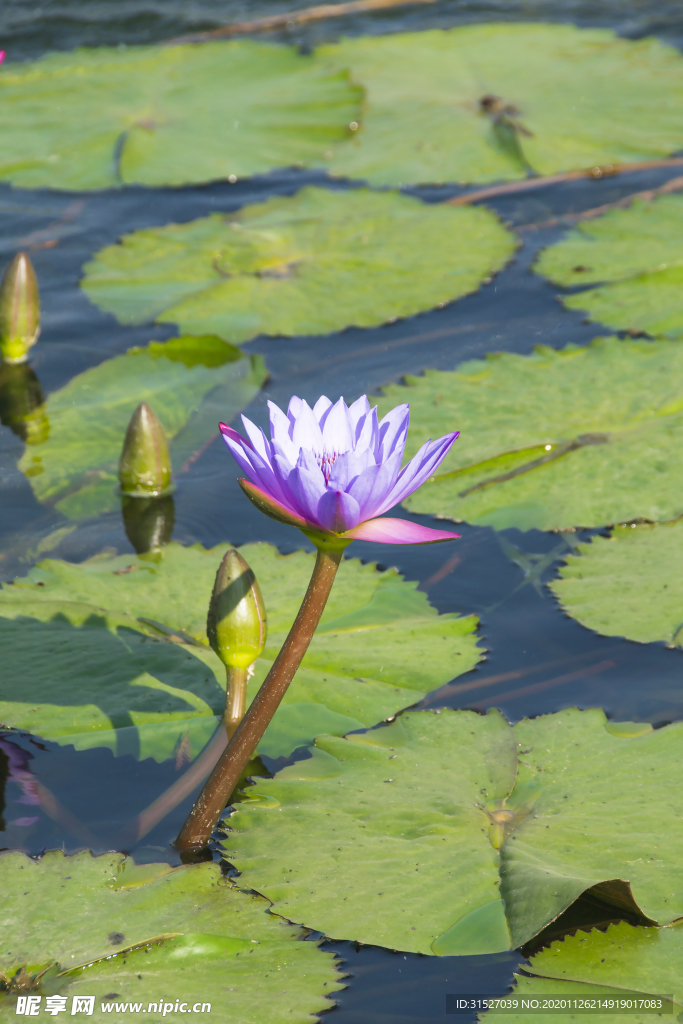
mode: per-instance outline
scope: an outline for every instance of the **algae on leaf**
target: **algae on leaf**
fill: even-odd
[[[255,397],[268,375],[259,356],[244,357],[242,352],[216,336],[182,337],[134,348],[77,375],[59,390],[49,395],[45,408],[50,430],[43,442],[28,445],[18,466],[27,475],[38,501],[53,505],[68,518],[75,519],[98,515],[118,505],[118,462],[130,417],[140,401],[148,402],[160,419],[170,442],[171,458],[176,471],[215,434],[220,418],[228,422]]]
[[[304,933],[269,914],[266,900],[242,892],[222,877],[218,865],[207,863],[173,869],[167,864],[139,865],[118,852],[94,857],[87,851],[70,856],[53,850],[36,861],[18,852],[0,853],[2,941],[0,968],[10,978],[23,966],[33,975],[49,967],[38,990],[44,1008],[44,997],[56,994],[66,997],[71,1009],[73,996],[95,995],[95,1019],[118,1019],[123,1003],[138,1002],[152,1024],[164,1018],[163,1004],[184,1001],[186,1005],[209,1004],[212,1013],[227,1024],[305,1023],[333,1005],[328,997],[343,986],[332,954],[320,950],[315,942],[303,942]],[[0,991],[0,1020],[16,1020],[17,996]]]
[[[665,196],[651,201],[636,199],[629,208],[611,211],[603,217],[581,224],[560,241],[542,252],[535,269],[561,286],[589,285],[594,286],[561,298],[566,308],[587,311],[591,320],[619,329],[674,339],[683,339],[683,245],[680,240],[683,229],[683,196]]]
[[[0,704],[0,721],[84,749],[97,745],[162,760],[171,756],[182,739],[195,757],[212,733],[224,702],[225,671],[206,643],[206,615],[215,574],[228,545],[209,550],[172,543],[153,559],[133,556],[99,556],[77,565],[49,558],[0,591],[0,630],[15,638],[5,646],[5,659],[18,688]],[[340,735],[375,724],[475,666],[484,653],[477,645],[476,616],[439,615],[413,582],[407,582],[393,569],[382,572],[355,559],[343,560],[318,632],[258,751],[273,757],[286,756],[324,731]],[[299,551],[283,557],[272,544],[248,544],[239,549],[259,579],[269,619],[268,643],[249,683],[248,700],[252,700],[292,624],[312,571],[315,554]],[[109,680],[101,690],[99,679]]]
[[[407,386],[387,386],[377,408],[380,415],[399,402],[410,402],[411,422],[407,452],[411,456],[425,440],[459,428],[460,436],[436,475],[403,503],[412,511],[504,529],[595,527],[642,518],[663,522],[683,513],[683,496],[677,482],[683,473],[683,347],[670,342],[625,341],[603,337],[584,347],[569,346],[561,351],[539,346],[530,357],[500,352],[462,365],[454,372],[427,371],[423,377],[407,377]]]
[[[491,273],[500,269],[514,251],[515,239],[492,212],[482,208],[457,208],[425,203],[409,196],[358,189],[343,192],[308,186],[293,197],[275,197],[227,215],[219,213],[189,223],[139,230],[123,237],[122,243],[102,249],[86,267],[82,286],[92,301],[127,325],[152,321],[178,324],[183,333],[214,333],[237,345],[257,335],[324,334],[351,326],[367,327],[418,313],[475,291]]]
[[[643,524],[615,528],[610,537],[595,536],[590,542],[578,545],[574,553],[567,556],[559,578],[548,584],[564,610],[583,625],[604,635],[615,635],[643,643],[660,641],[672,646],[683,646],[683,580],[678,559],[683,555],[683,521],[655,525]]]
[[[391,725],[341,738],[319,736],[309,758],[285,768],[272,779],[260,779],[229,819],[224,856],[241,871],[241,883],[267,895],[280,915],[331,935],[416,952],[457,956],[515,948],[531,940],[589,888],[615,907],[632,909],[656,924],[667,925],[683,916],[683,888],[677,854],[683,835],[683,722],[654,731],[648,723],[609,723],[602,711],[572,709],[509,726],[497,710],[485,715],[446,709],[440,712],[405,712]]]
[[[319,163],[330,144],[350,135],[349,124],[357,118],[361,90],[351,85],[345,72],[329,72],[311,57],[301,55],[294,48],[243,40],[200,45],[96,48],[46,56],[32,63],[5,65],[0,74],[0,133],[3,139],[0,178],[27,188],[100,189],[135,183],[156,186],[237,178],[270,171],[275,167]]]
[[[348,69],[353,80],[367,93],[359,129],[349,139],[331,146],[326,165],[333,174],[366,179],[374,185],[512,180],[526,177],[530,171],[543,175],[574,169],[661,157],[683,148],[683,128],[678,113],[683,97],[683,59],[676,49],[653,39],[627,41],[606,30],[583,30],[571,25],[532,24],[481,24],[452,29],[347,39],[318,51],[318,57],[334,70]]]

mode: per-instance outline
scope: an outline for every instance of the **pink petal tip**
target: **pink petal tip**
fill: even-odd
[[[459,534],[452,532],[433,529],[406,520],[380,517],[363,523],[343,535],[347,538],[387,544],[425,544],[442,542],[460,538]]]

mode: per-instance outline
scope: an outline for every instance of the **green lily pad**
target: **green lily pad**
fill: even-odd
[[[216,433],[219,419],[228,422],[253,399],[268,376],[259,356],[245,358],[239,350],[214,336],[176,338],[164,343],[151,342],[145,347],[132,349],[74,377],[66,385],[48,397],[46,408],[50,434],[43,443],[28,445],[18,466],[29,477],[35,496],[72,520],[97,515],[116,507],[118,501],[118,462],[130,416],[141,401],[148,402],[160,418],[169,439],[171,459],[176,472]]]
[[[533,782],[541,788],[532,813],[520,822],[502,849],[501,891],[511,912],[511,931],[515,945],[523,944],[549,924],[586,889],[599,885],[599,893],[610,902],[634,905],[651,921],[665,926],[683,915],[683,882],[678,865],[679,828],[683,836],[683,802],[677,781],[683,769],[680,753],[683,722],[653,731],[647,724],[611,725],[601,710],[569,710],[516,724],[515,733],[519,743],[519,784]]]
[[[629,1013],[628,1019],[636,1023],[652,1024],[663,1019],[647,996],[673,996],[674,1005],[669,1004],[668,1013],[680,1014],[683,1009],[683,929],[680,924],[665,928],[643,928],[621,923],[609,926],[606,932],[595,930],[586,933],[582,931],[550,946],[531,958],[530,964],[523,969],[534,977],[516,976],[516,984],[510,997],[521,1003],[522,998],[543,999],[554,994],[577,1000],[596,998],[622,1000],[636,997],[638,1006],[643,1002],[645,1009],[639,1013]],[[539,1015],[521,1012],[504,1014],[516,1022],[537,1020]],[[612,1024],[623,1020],[624,1014],[601,1011],[599,1020]],[[647,1012],[648,1004],[653,1006],[652,1012]]]
[[[298,920],[331,936],[429,954],[438,938],[449,936],[444,953],[495,952],[511,946],[499,893],[498,857],[489,840],[485,802],[505,799],[514,786],[516,759],[514,735],[501,713],[445,712],[438,716],[430,712],[406,713],[391,726],[346,738],[318,737],[312,758],[283,769],[273,780],[249,788],[247,801],[231,816],[225,854],[242,872],[240,883],[264,893],[274,904],[274,911],[291,920]],[[472,913],[492,904],[493,917],[469,928]],[[455,925],[469,937],[472,949],[459,949]]]
[[[540,932],[590,887],[611,904],[636,908],[653,923],[668,924],[683,915],[683,889],[676,852],[683,837],[680,748],[683,731],[681,722],[653,732],[649,725],[608,723],[603,711],[573,709],[510,726],[497,710],[485,715],[447,709],[441,712],[405,712],[392,725],[346,737],[318,736],[310,759],[296,762],[270,779],[260,779],[230,818],[224,856],[242,872],[240,882],[273,900],[275,912],[334,937],[441,955],[481,954],[520,946]]]
[[[549,585],[565,611],[588,628],[604,635],[615,635],[643,643],[662,640],[671,646],[683,646],[683,588],[678,559],[683,548],[683,521],[654,525],[642,524],[615,528],[609,538],[597,536],[590,542],[577,545],[575,553],[568,555],[560,571],[560,579],[552,581]]]
[[[424,377],[407,377],[407,386],[387,386],[377,408],[381,415],[399,402],[409,402],[412,416],[407,453],[412,455],[424,441],[458,428],[462,433],[436,475],[403,504],[412,511],[504,529],[596,527],[638,518],[666,521],[683,513],[683,501],[678,484],[683,467],[683,348],[669,342],[624,341],[602,337],[586,347],[569,346],[561,351],[539,346],[530,357],[500,352],[462,365],[454,372],[427,371]]]
[[[94,303],[127,325],[152,321],[178,324],[183,333],[214,333],[237,345],[257,335],[325,334],[352,326],[367,327],[418,313],[475,291],[492,272],[500,269],[515,249],[515,239],[491,212],[482,208],[456,208],[424,203],[409,196],[365,190],[337,191],[307,186],[294,197],[276,197],[228,215],[218,213],[185,224],[146,229],[124,236],[121,243],[101,250],[85,268],[83,288]]]
[[[135,620],[85,604],[31,600],[2,602],[0,625],[6,675],[0,705],[0,722],[49,739],[81,733],[91,734],[116,729],[125,732],[118,740],[117,753],[136,753],[136,744],[122,744],[132,738],[126,727],[176,721],[180,732],[188,719],[221,713],[225,691],[210,668],[183,647],[151,638]]]
[[[329,72],[312,59],[291,48],[242,40],[201,45],[97,48],[47,56],[34,62],[3,67],[0,77],[0,131],[5,142],[0,160],[0,177],[24,188],[103,189],[125,184],[176,185],[264,173],[279,166],[320,162],[329,145],[350,134],[349,123],[358,116],[359,89],[351,85],[345,72]]]
[[[137,865],[120,853],[93,857],[88,851],[69,856],[53,850],[37,861],[17,852],[0,854],[2,941],[0,968],[10,978],[23,966],[33,975],[52,965],[37,990],[44,1014],[47,996],[62,995],[73,1015],[73,997],[95,996],[95,1019],[121,1019],[121,1013],[146,1012],[148,1021],[162,1021],[165,1003],[210,1004],[203,1012],[216,1015],[227,1024],[261,1024],[265,1019],[276,1022],[311,1021],[311,1016],[331,1007],[329,996],[342,987],[332,954],[321,951],[315,942],[302,942],[303,932],[270,914],[266,900],[242,892],[222,877],[218,865],[202,864],[172,869],[166,864]],[[0,992],[0,1020],[16,1019],[16,995]],[[141,1005],[134,1009],[122,1005],[134,1001]]]
[[[479,24],[454,29],[348,39],[317,51],[331,69],[349,69],[353,80],[364,88],[366,97],[360,128],[348,141],[331,145],[327,165],[333,174],[364,178],[376,185],[509,180],[525,177],[530,171],[545,175],[572,169],[662,157],[683,147],[683,128],[676,112],[683,98],[683,62],[678,51],[653,39],[629,42],[606,30],[584,30],[568,25],[536,24]]]
[[[683,228],[683,197],[665,196],[652,201],[635,200],[629,208],[610,211],[605,216],[579,225],[558,243],[542,252],[535,269],[556,283],[565,286],[590,285],[595,286],[561,298],[566,308],[586,311],[590,319],[614,328],[674,339],[683,338],[683,250],[680,239]]]
[[[215,574],[228,544],[210,550],[171,543],[157,557],[99,556],[77,565],[49,558],[0,591],[0,629],[10,636],[4,651],[18,688],[0,703],[0,722],[85,749],[95,745],[163,760],[173,755],[181,741],[186,755],[194,758],[208,740],[224,705],[225,670],[206,642],[206,616]],[[341,734],[375,724],[476,665],[483,653],[476,643],[476,616],[439,615],[413,582],[406,582],[395,569],[382,572],[353,558],[342,561],[320,628],[258,751],[272,757],[285,756],[323,731]],[[282,557],[273,545],[249,544],[239,549],[258,577],[270,622],[267,645],[249,683],[248,700],[253,699],[295,618],[313,568],[314,555],[303,550]]]

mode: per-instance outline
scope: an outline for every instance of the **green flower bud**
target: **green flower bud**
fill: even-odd
[[[0,284],[0,352],[7,363],[21,363],[26,361],[29,349],[36,343],[40,330],[40,306],[38,285],[34,269],[28,256],[20,251],[7,268]]]
[[[267,630],[266,613],[259,585],[251,568],[235,549],[228,549],[217,572],[210,604],[207,622],[207,633],[211,646],[226,667],[247,669],[259,656],[265,645]]]
[[[143,402],[135,410],[128,426],[119,464],[119,481],[122,494],[141,498],[159,497],[169,493],[173,490],[171,461],[165,432],[158,418],[148,404]]]

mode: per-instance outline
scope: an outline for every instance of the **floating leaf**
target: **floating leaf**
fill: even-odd
[[[23,966],[33,975],[50,966],[37,992],[44,996],[59,994],[67,998],[71,1010],[73,996],[95,995],[97,1020],[107,1003],[111,1019],[120,1019],[124,1003],[138,1002],[133,1012],[146,1012],[148,1022],[163,1021],[165,1003],[187,1002],[190,1013],[195,1004],[211,1004],[208,1010],[228,1024],[260,1024],[264,1021],[309,1023],[312,1015],[332,1007],[327,997],[342,987],[331,953],[321,951],[315,942],[302,942],[302,931],[272,916],[265,900],[243,893],[221,876],[218,865],[207,863],[173,869],[166,864],[139,865],[118,853],[93,857],[88,851],[69,856],[53,850],[37,861],[15,851],[0,854],[3,949],[0,955],[0,969],[10,978]],[[16,994],[0,992],[0,1019],[16,1019]]]
[[[559,995],[578,1000],[595,998],[622,1000],[635,997],[644,1008],[639,1014],[629,1013],[629,1020],[651,1024],[662,1020],[647,996],[673,996],[675,1003],[663,1012],[679,1014],[683,1008],[683,929],[680,924],[661,929],[634,927],[627,923],[611,924],[606,931],[579,932],[551,945],[533,957],[524,970],[535,977],[516,976],[516,984],[510,998],[520,1000],[525,997],[542,999],[552,995]],[[537,1022],[538,1013],[522,1013],[505,1014],[514,1022]],[[617,1024],[625,1015],[602,1010],[599,1019],[607,1024]],[[488,1016],[478,1018],[483,1022]]]
[[[389,727],[342,739],[319,736],[311,759],[297,762],[264,785],[249,788],[248,798],[231,817],[226,856],[242,871],[241,884],[257,889],[273,901],[276,912],[333,936],[423,953],[433,953],[433,944],[442,936],[445,953],[494,952],[511,947],[498,887],[497,855],[489,840],[485,802],[504,799],[514,786],[516,759],[513,732],[497,710],[481,717],[474,712],[407,713]],[[490,907],[481,922],[471,917]],[[459,947],[459,932],[465,937],[464,949]]]
[[[310,759],[296,762],[269,780],[260,779],[230,818],[225,855],[242,873],[240,882],[273,900],[275,912],[332,936],[438,955],[491,953],[526,943],[591,887],[607,902],[636,909],[654,922],[665,925],[683,915],[683,887],[676,852],[683,836],[682,761],[680,755],[683,723],[654,731],[646,724],[608,723],[603,711],[574,709],[509,726],[497,710],[485,716],[447,709],[439,713],[406,712],[391,725],[345,738],[318,737]]]
[[[245,358],[239,350],[214,336],[176,338],[164,343],[152,342],[144,348],[137,347],[83,372],[48,397],[46,408],[50,434],[41,444],[29,444],[19,464],[40,501],[53,505],[68,518],[76,519],[106,512],[118,504],[118,462],[129,419],[140,401],[148,402],[159,417],[170,440],[171,460],[176,471],[216,433],[218,420],[229,421],[250,402],[268,377],[260,357]]]
[[[92,301],[127,325],[146,322],[173,323],[189,333],[214,332],[234,344],[259,335],[324,334],[351,326],[367,327],[416,313],[453,300],[477,289],[485,278],[506,263],[516,243],[492,212],[482,208],[457,208],[425,203],[409,196],[365,190],[336,191],[307,186],[294,197],[276,197],[228,215],[218,213],[185,224],[146,229],[124,236],[121,244],[104,248],[85,268],[84,289]]]
[[[568,25],[534,24],[479,24],[454,29],[348,39],[317,51],[332,69],[349,69],[353,80],[363,86],[367,96],[360,128],[351,139],[330,147],[327,165],[334,174],[367,179],[374,185],[523,179],[531,170],[543,175],[579,168],[662,157],[683,147],[683,129],[677,111],[683,99],[683,61],[678,51],[651,38],[631,43],[606,30],[584,30]]]
[[[503,529],[594,527],[635,519],[669,520],[683,513],[683,500],[678,483],[683,471],[683,347],[667,342],[622,341],[604,337],[585,347],[568,346],[561,351],[539,346],[531,357],[499,352],[461,365],[456,372],[427,371],[424,377],[407,379],[408,387],[393,385],[385,388],[378,410],[381,415],[398,402],[410,402],[411,420],[408,448],[411,456],[424,441],[457,428],[462,432],[437,475],[404,503],[411,510]]]
[[[182,727],[189,718],[220,714],[225,694],[211,669],[181,646],[149,638],[137,621],[86,604],[29,600],[1,603],[0,635],[6,674],[0,704],[0,722],[51,739],[78,733],[90,733],[153,723],[175,721]],[[123,748],[119,742],[118,753],[136,753],[136,745]]]
[[[615,635],[641,642],[663,641],[670,645],[683,646],[683,586],[678,559],[683,549],[683,521],[653,526],[645,524],[615,528],[609,538],[597,536],[591,542],[578,545],[574,553],[566,557],[566,563],[560,570],[560,579],[552,582],[550,586],[566,612],[587,627],[605,635]]]
[[[0,178],[27,188],[102,189],[124,184],[177,185],[264,173],[278,166],[320,162],[329,145],[349,135],[349,122],[357,115],[360,90],[350,85],[345,72],[329,73],[312,58],[299,54],[295,49],[243,40],[200,45],[81,49],[71,53],[52,54],[32,63],[5,66],[0,77],[0,129],[4,142],[0,163]]]
[[[683,225],[683,197],[667,196],[651,201],[635,200],[629,208],[611,211],[603,217],[581,224],[564,239],[543,251],[536,265],[536,270],[558,284],[566,286],[598,285],[561,298],[566,308],[586,311],[591,319],[614,328],[674,339],[683,338],[683,251],[679,242]]]
[[[683,765],[680,756],[683,722],[653,731],[647,723],[606,723],[602,710],[569,710],[516,724],[515,731],[520,747],[519,782],[541,786],[533,812],[520,823],[502,851],[502,895],[511,910],[513,945],[520,945],[539,932],[589,887],[600,886],[598,893],[609,902],[639,908],[642,915],[659,924],[668,924],[683,915],[683,882],[678,865],[679,822],[683,822],[683,801],[677,784]]]
[[[0,631],[10,634],[4,654],[17,688],[0,703],[0,721],[84,749],[97,744],[162,760],[170,756],[185,733],[195,757],[212,731],[224,704],[225,670],[206,643],[206,616],[215,573],[228,545],[209,550],[172,543],[154,558],[100,556],[77,565],[48,559],[0,591]],[[476,616],[439,615],[413,582],[405,582],[394,568],[381,573],[355,559],[343,560],[320,628],[259,749],[271,757],[285,756],[323,731],[341,734],[374,724],[475,666],[483,654],[476,644]],[[299,551],[285,557],[269,544],[248,544],[240,549],[259,580],[269,618],[269,640],[248,687],[249,700],[255,695],[294,620],[312,571],[315,554]],[[174,642],[149,638],[147,632]]]

